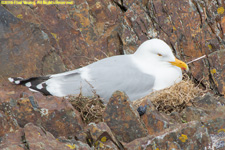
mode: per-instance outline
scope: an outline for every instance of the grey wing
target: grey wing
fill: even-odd
[[[127,94],[131,101],[132,101],[145,96],[152,92],[152,87],[153,89],[155,79],[154,76],[149,75],[142,72],[137,68],[135,66],[128,56],[126,57],[122,56],[124,57],[117,56],[119,57],[114,57],[107,60],[107,62],[102,61],[100,66],[100,64],[96,65],[94,64],[89,67],[90,71],[91,79],[93,80],[89,81],[96,91],[98,95],[108,101],[111,96],[116,90],[120,90],[125,92]]]
[[[79,69],[75,70],[63,73],[57,74],[50,76],[50,79],[49,79],[45,82],[47,86],[46,89],[53,95],[58,96],[75,95],[82,93],[85,96],[92,96],[93,94],[93,89],[86,81],[81,78],[81,74]]]
[[[30,90],[43,93],[45,95],[52,95],[61,97],[63,96],[80,94],[81,93],[86,96],[92,96],[93,94],[93,89],[86,81],[81,78],[81,73],[79,69],[74,70],[66,72],[47,76],[41,77],[34,77],[26,79],[20,78],[9,78],[9,81],[15,84],[23,85],[28,87]]]

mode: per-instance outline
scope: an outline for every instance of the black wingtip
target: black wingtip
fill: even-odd
[[[48,77],[34,77],[26,79],[24,79],[20,77],[9,77],[8,80],[12,83],[19,85],[22,85],[27,87],[32,91],[38,92],[42,93],[42,94],[47,96],[48,95],[53,95],[46,90],[47,84],[44,82],[50,78]]]
[[[21,82],[23,79],[24,78],[18,77],[13,78],[15,77],[9,77],[8,80],[12,83],[17,84],[21,84]]]

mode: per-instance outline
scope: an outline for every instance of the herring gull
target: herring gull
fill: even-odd
[[[51,95],[61,97],[69,95],[77,95],[81,93],[84,96],[93,96],[94,93],[100,96],[104,102],[107,102],[113,93],[117,90],[124,91],[132,101],[145,96],[156,90],[161,90],[181,81],[182,79],[182,70],[188,70],[187,64],[175,58],[170,47],[163,41],[159,39],[150,39],[141,44],[134,54],[113,56],[98,61],[81,68],[62,73],[39,77],[34,77],[26,79],[20,78],[8,78],[11,83],[27,86],[31,90],[40,92],[46,95]]]

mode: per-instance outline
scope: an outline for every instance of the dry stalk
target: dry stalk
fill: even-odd
[[[80,94],[78,97],[71,96],[70,99],[70,101],[74,108],[80,112],[81,117],[86,124],[93,122],[97,123],[102,121],[102,115],[105,108],[105,106],[102,102],[99,97],[95,96],[96,97],[85,97]]]

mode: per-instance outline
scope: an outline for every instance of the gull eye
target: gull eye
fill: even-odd
[[[161,56],[163,55],[159,53],[156,55]]]

